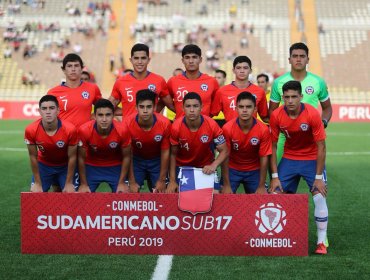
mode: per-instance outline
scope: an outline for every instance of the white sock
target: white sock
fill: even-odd
[[[317,235],[318,237],[317,244],[325,242],[327,233],[328,217],[328,208],[326,202],[326,198],[321,195],[323,194],[320,193],[313,196],[313,199],[315,207],[314,212],[315,220],[317,228]]]

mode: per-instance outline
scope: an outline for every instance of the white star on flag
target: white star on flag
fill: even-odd
[[[188,178],[184,176],[179,180],[181,180],[181,184],[187,184],[187,182],[189,178]]]

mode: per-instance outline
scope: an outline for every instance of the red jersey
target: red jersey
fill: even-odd
[[[66,121],[62,121],[58,118],[58,129],[54,135],[50,136],[46,133],[43,127],[41,118],[40,119],[28,125],[25,130],[25,143],[28,145],[37,145],[38,153],[37,160],[42,163],[49,166],[63,166],[68,164],[68,146],[72,146],[77,145],[78,141],[76,129],[74,125]]]
[[[63,120],[69,121],[77,127],[77,128],[91,119],[92,105],[98,100],[102,98],[100,90],[96,84],[85,82],[81,82],[80,86],[76,88],[70,88],[66,86],[62,82],[62,85],[53,88],[48,91],[48,95],[53,95],[57,97],[60,109],[60,113],[58,117]]]
[[[80,127],[78,133],[80,140],[79,146],[85,147],[86,152],[86,156],[85,163],[94,166],[99,166],[103,167],[120,165],[123,159],[122,154],[121,148],[129,146],[131,142],[128,132],[122,125],[122,124],[114,120],[110,134],[105,138],[98,134],[95,119],[85,124]]]
[[[204,166],[212,163],[214,159],[213,147],[225,143],[225,139],[222,130],[214,120],[207,116],[201,115],[201,124],[199,128],[196,132],[191,132],[185,122],[185,117],[178,118],[172,125],[170,141],[172,145],[176,145],[179,146],[176,158],[176,166],[187,166],[203,168]]]
[[[279,132],[283,132],[286,138],[283,157],[288,159],[299,160],[317,160],[317,141],[325,140],[326,136],[323,124],[319,112],[312,105],[301,103],[301,111],[299,115],[296,119],[291,119],[286,112],[285,106],[281,106],[272,113],[270,120],[270,124],[272,135],[272,142],[278,142]]]
[[[247,134],[245,134],[240,127],[238,117],[228,122],[222,127],[230,153],[229,158],[229,167],[239,171],[250,171],[260,169],[260,157],[271,155],[272,151],[272,145],[270,133],[268,127],[257,119],[253,118],[253,125]]]
[[[216,79],[206,74],[201,74],[197,79],[193,80],[188,79],[184,74],[172,77],[168,80],[168,88],[171,95],[173,99],[176,110],[176,118],[182,117],[184,115],[183,108],[183,99],[185,95],[189,92],[194,92],[198,93],[201,97],[203,107],[201,113],[203,115],[210,116],[211,103],[214,96],[219,87]]]
[[[144,89],[148,89],[156,93],[158,97],[163,97],[169,94],[168,91],[167,85],[163,77],[153,73],[148,72],[147,76],[142,80],[138,80],[131,74],[126,75],[117,79],[113,87],[111,94],[116,100],[120,100],[122,107],[122,117],[128,116],[136,112],[136,95],[137,91]]]
[[[143,159],[152,159],[157,158],[161,156],[161,150],[169,149],[170,145],[170,141],[169,141],[171,125],[170,121],[165,117],[155,112],[154,117],[154,123],[152,127],[149,131],[146,131],[141,128],[138,123],[138,118],[137,114],[133,114],[124,121],[124,125],[126,125],[131,137],[133,153],[134,156],[137,156]]]
[[[263,89],[251,83],[245,88],[240,89],[233,84],[235,83],[231,83],[222,87],[217,91],[214,99],[212,103],[211,113],[214,117],[218,115],[221,110],[224,114],[226,122],[234,118],[238,117],[236,109],[237,105],[236,103],[237,97],[240,93],[246,91],[250,93],[255,96],[256,100],[256,105],[258,114],[262,117],[268,116],[268,109],[266,95]],[[257,113],[253,116],[257,118]]]

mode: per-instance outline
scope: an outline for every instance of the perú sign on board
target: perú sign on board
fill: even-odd
[[[212,212],[194,215],[178,210],[178,194],[121,194],[99,193],[90,194],[32,193],[21,193],[21,229],[22,253],[31,254],[121,254],[222,255],[247,256],[251,255],[272,256],[308,256],[308,194],[289,195],[215,195]]]

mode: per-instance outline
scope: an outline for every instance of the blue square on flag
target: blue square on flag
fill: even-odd
[[[214,185],[215,183],[215,174],[208,175],[203,173],[201,168],[181,167],[179,174],[179,199],[178,206],[180,210],[189,212],[194,215],[198,213],[205,213],[210,211],[212,207]]]

